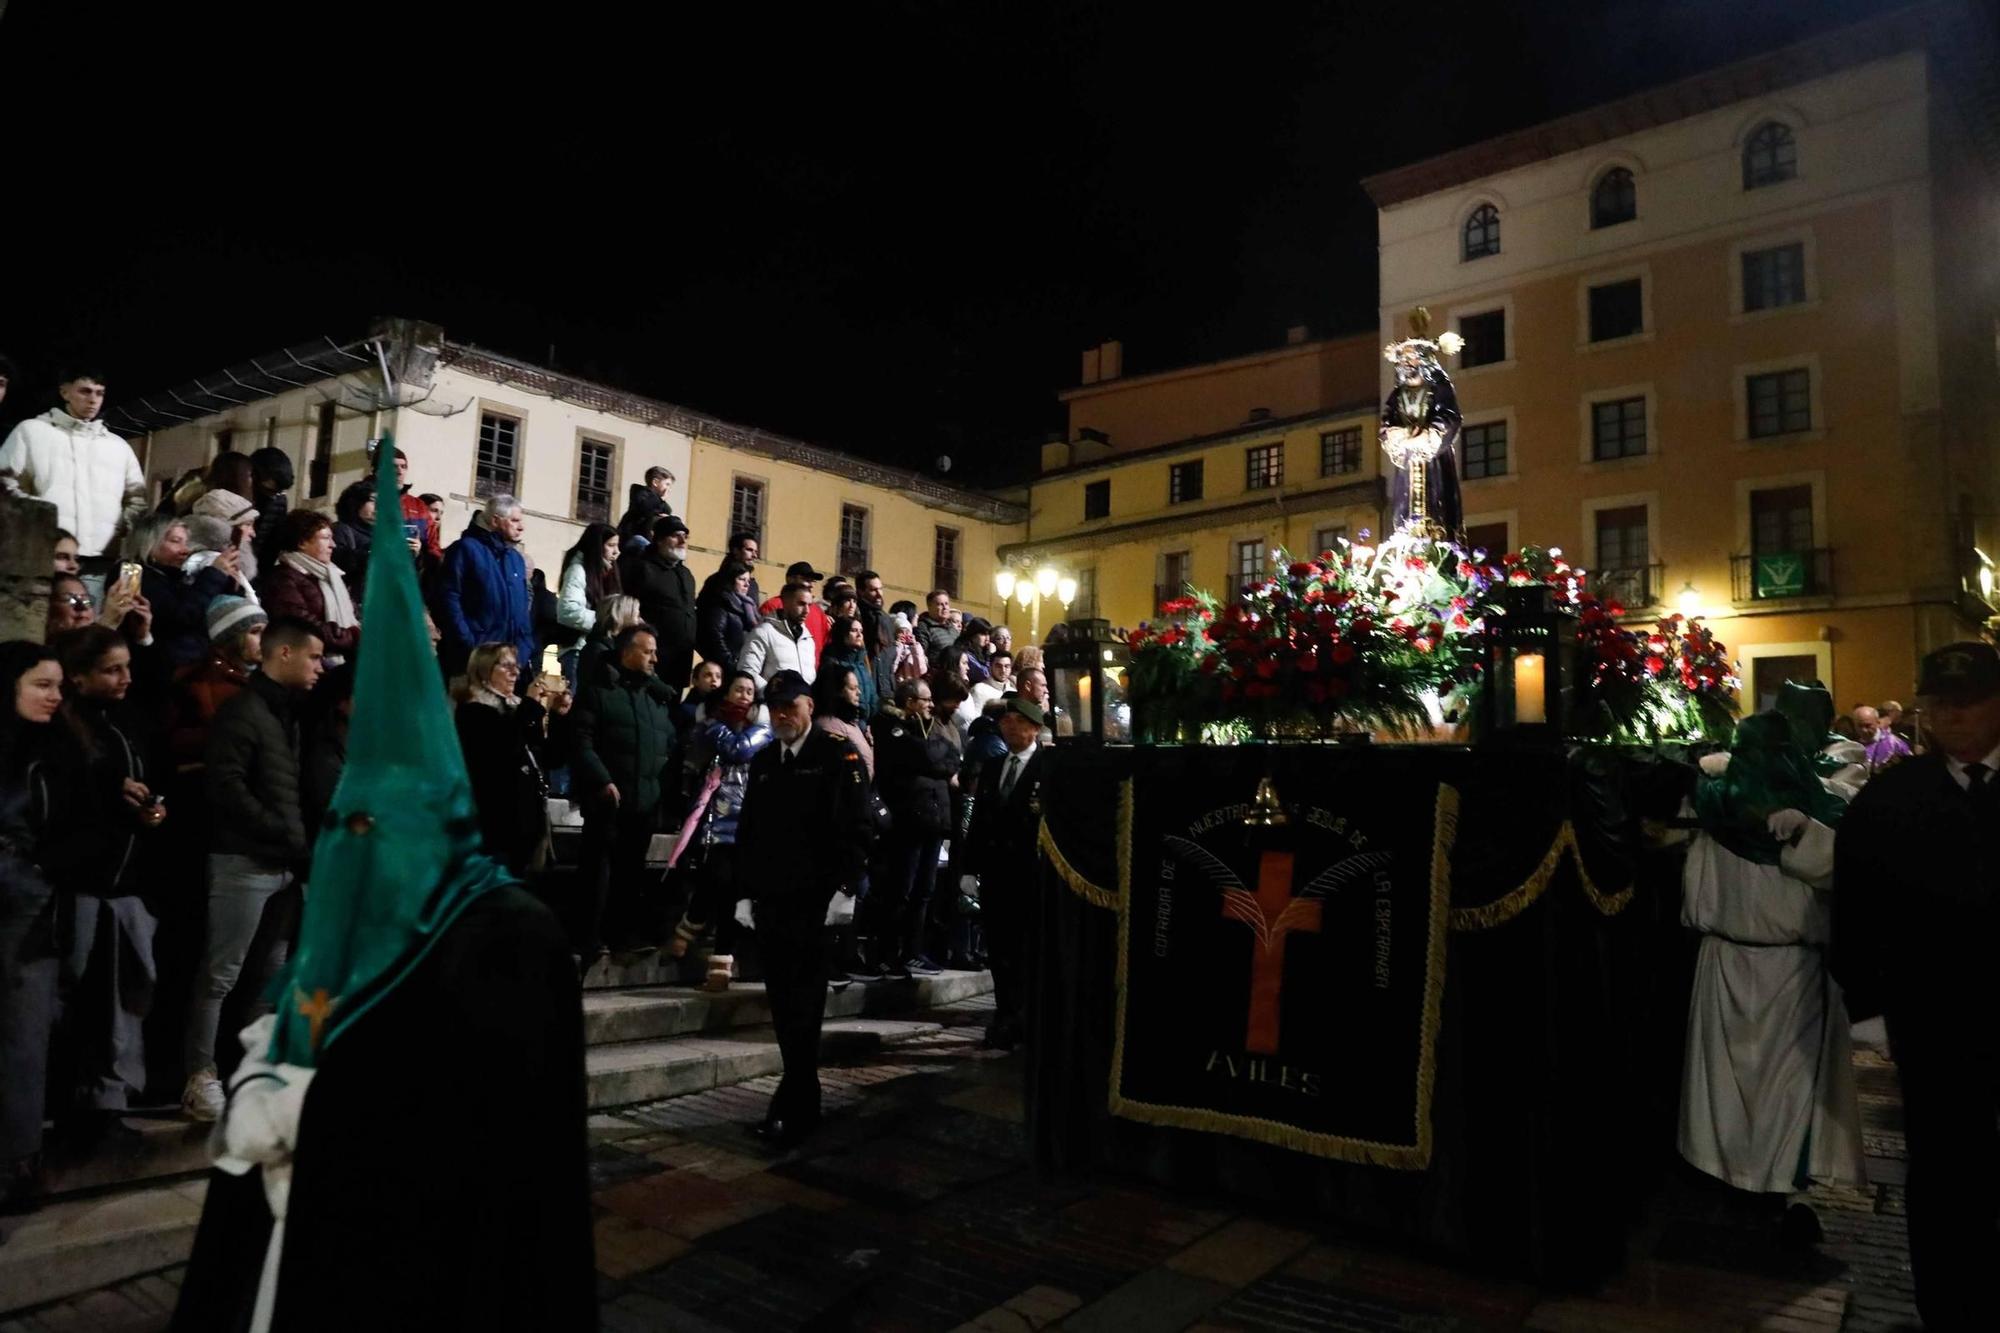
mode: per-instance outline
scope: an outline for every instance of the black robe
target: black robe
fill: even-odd
[[[1456,539],[1461,531],[1463,518],[1459,484],[1458,450],[1461,416],[1451,381],[1441,369],[1426,368],[1424,386],[1430,394],[1421,420],[1405,421],[1400,403],[1403,385],[1394,384],[1384,401],[1380,422],[1384,428],[1399,426],[1416,433],[1435,428],[1442,434],[1442,444],[1436,456],[1425,466],[1428,516],[1440,525],[1449,538]],[[1392,524],[1397,530],[1410,515],[1410,472],[1383,459],[1389,474],[1388,493]]]
[[[305,1104],[292,1183],[273,1329],[282,1331],[395,1329],[586,1330],[597,1327],[580,996],[568,945],[552,914],[524,890],[510,885],[472,903],[415,972],[325,1052]],[[223,1333],[248,1327],[271,1223],[258,1170],[237,1178],[215,1171],[172,1327],[185,1333]]]

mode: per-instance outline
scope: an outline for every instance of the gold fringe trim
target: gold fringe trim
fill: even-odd
[[[1307,1131],[1285,1122],[1218,1112],[1212,1109],[1131,1101],[1122,1095],[1123,1038],[1126,1028],[1129,928],[1121,919],[1118,940],[1113,1064],[1109,1087],[1109,1110],[1113,1115],[1137,1122],[1226,1134],[1314,1156],[1354,1163],[1409,1170],[1427,1169],[1432,1153],[1431,1105],[1434,1086],[1436,1038],[1441,1022],[1450,891],[1450,853],[1457,829],[1458,793],[1440,782],[1436,803],[1428,923],[1428,970],[1417,1071],[1414,1144],[1395,1144]],[[1132,795],[1131,779],[1127,779],[1120,800],[1120,883],[1124,903],[1130,902]]]
[[[1565,820],[1538,866],[1528,879],[1507,894],[1479,907],[1453,909],[1450,914],[1451,928],[1456,931],[1477,931],[1491,929],[1510,921],[1528,908],[1544,893],[1565,856],[1573,861],[1584,893],[1594,908],[1607,917],[1619,914],[1631,903],[1635,895],[1635,886],[1629,885],[1614,893],[1605,893],[1594,883],[1585,864],[1573,825]]]
[[[1048,830],[1048,817],[1044,816],[1038,842],[1050,866],[1075,895],[1091,906],[1117,912],[1124,897],[1124,853],[1118,854],[1118,889],[1109,889],[1090,883],[1056,845],[1056,836]],[[1132,822],[1126,812],[1132,796],[1132,783],[1127,778],[1123,797],[1118,801],[1120,846],[1132,838]]]

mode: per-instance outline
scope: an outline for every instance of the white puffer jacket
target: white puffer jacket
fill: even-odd
[[[19,423],[0,447],[0,471],[12,471],[14,484],[21,492],[56,504],[59,525],[76,536],[81,556],[108,554],[117,538],[144,515],[146,508],[145,478],[131,446],[96,420],[81,422],[59,407]]]
[[[738,667],[768,683],[779,671],[796,670],[810,684],[816,676],[816,645],[810,634],[802,626],[796,631],[778,615],[769,615],[746,636],[738,661]]]

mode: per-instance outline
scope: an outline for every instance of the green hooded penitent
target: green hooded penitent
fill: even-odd
[[[369,558],[365,628],[360,648],[346,765],[315,844],[299,942],[272,992],[277,1020],[269,1058],[273,1062],[313,1067],[318,1056],[416,967],[471,902],[513,878],[483,853],[471,788],[430,640],[402,524],[377,518]],[[400,515],[392,439],[384,437],[376,454],[377,514]]]

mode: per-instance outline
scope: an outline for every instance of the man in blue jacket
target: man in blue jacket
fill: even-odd
[[[536,646],[532,628],[532,594],[523,557],[517,548],[526,527],[521,503],[510,494],[489,498],[483,511],[484,527],[476,520],[444,554],[436,617],[442,634],[438,657],[448,676],[460,674],[472,649],[481,643],[496,642],[514,645],[522,668],[522,681],[533,681]]]

